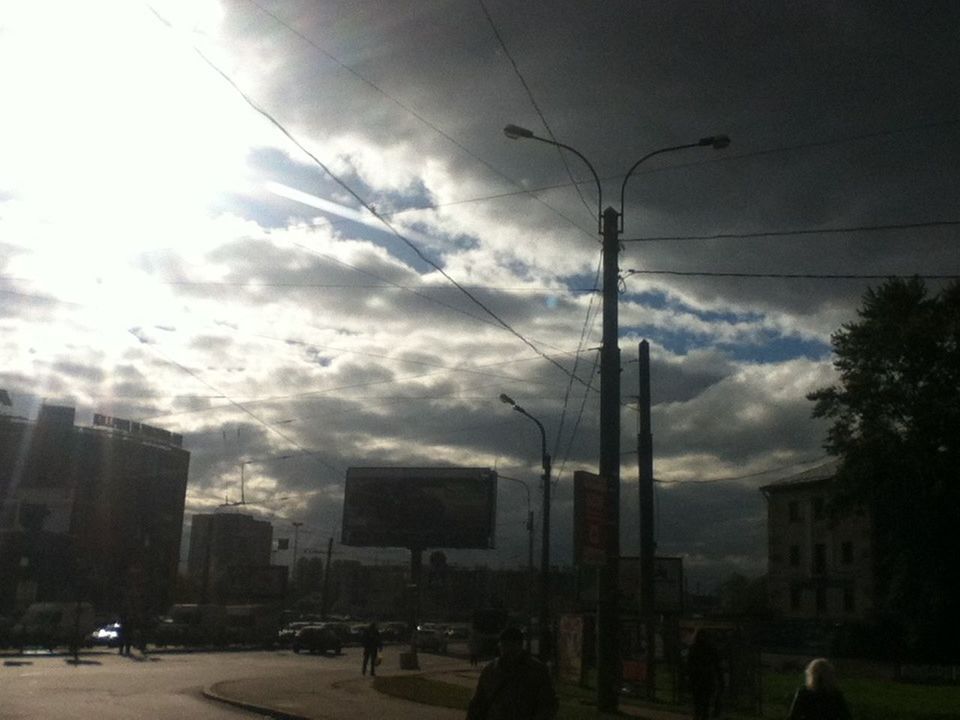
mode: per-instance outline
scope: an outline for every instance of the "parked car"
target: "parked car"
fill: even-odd
[[[455,623],[446,627],[446,635],[449,640],[468,640],[470,633],[470,625],[466,623]]]
[[[332,650],[336,654],[340,654],[342,649],[342,642],[337,632],[332,628],[330,623],[316,625],[307,625],[297,630],[296,634],[292,642],[292,650],[298,654],[301,650],[311,653],[325,653]]]
[[[93,631],[90,635],[88,641],[90,645],[103,647],[116,648],[120,646],[121,641],[122,625],[118,622],[112,622],[104,625]]]
[[[349,643],[357,645],[362,645],[364,634],[370,623],[362,622],[354,622],[349,625]],[[381,639],[383,636],[381,632]]]
[[[409,627],[408,623],[399,621],[389,621],[380,626],[381,637],[386,642],[406,642],[409,638]]]
[[[310,621],[294,621],[289,623],[278,631],[278,644],[284,647],[291,646],[294,639],[299,630],[309,625],[318,624]]]
[[[340,642],[341,647],[347,645],[351,642],[351,631],[350,626],[347,622],[334,621],[322,623],[324,627],[327,627],[336,634]]]
[[[434,652],[441,654],[446,654],[447,650],[447,637],[442,627],[432,626],[420,626],[417,631],[416,636],[416,646],[418,650]]]
[[[57,646],[78,647],[87,639],[95,626],[93,605],[85,602],[39,602],[31,604],[20,619],[11,629],[11,639],[14,645],[21,647],[30,646],[40,646],[52,649]]]

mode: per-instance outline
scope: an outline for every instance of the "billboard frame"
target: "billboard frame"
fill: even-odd
[[[358,547],[398,547],[419,550],[427,548],[467,549],[491,549],[495,547],[496,523],[497,472],[488,468],[470,467],[349,467],[346,474],[341,529],[341,544]],[[451,500],[470,500],[467,490],[473,493],[473,499],[484,506],[466,517],[462,514],[473,510],[467,502],[451,509]],[[404,517],[416,519],[418,527],[407,529],[399,527]],[[457,509],[462,513],[458,523]]]

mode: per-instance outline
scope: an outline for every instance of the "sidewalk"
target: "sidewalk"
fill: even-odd
[[[203,690],[205,696],[246,709],[290,720],[356,720],[366,718],[390,720],[463,720],[464,711],[421,704],[385,695],[373,689],[371,678],[360,676],[353,670],[337,673],[337,677],[326,677],[319,681],[316,672],[304,672],[276,678],[253,678],[218,682]],[[428,668],[420,671],[381,670],[382,676],[405,675],[419,675],[452,684],[475,687],[480,671],[459,660],[432,658]],[[624,705],[620,706],[622,716],[651,720],[687,720],[688,716],[664,710]]]

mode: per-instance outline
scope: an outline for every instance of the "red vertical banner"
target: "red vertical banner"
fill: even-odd
[[[583,679],[583,664],[584,624],[582,615],[565,614],[560,616],[558,627],[558,646],[557,651],[558,673],[560,680],[572,684],[580,684]]]
[[[582,471],[575,471],[574,477],[574,562],[581,566],[602,566],[606,561],[607,482],[598,475]]]

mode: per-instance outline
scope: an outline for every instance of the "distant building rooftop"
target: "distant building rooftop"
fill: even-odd
[[[836,474],[840,464],[837,458],[815,467],[758,488],[762,492],[773,492],[798,486],[817,483],[832,479]]]

